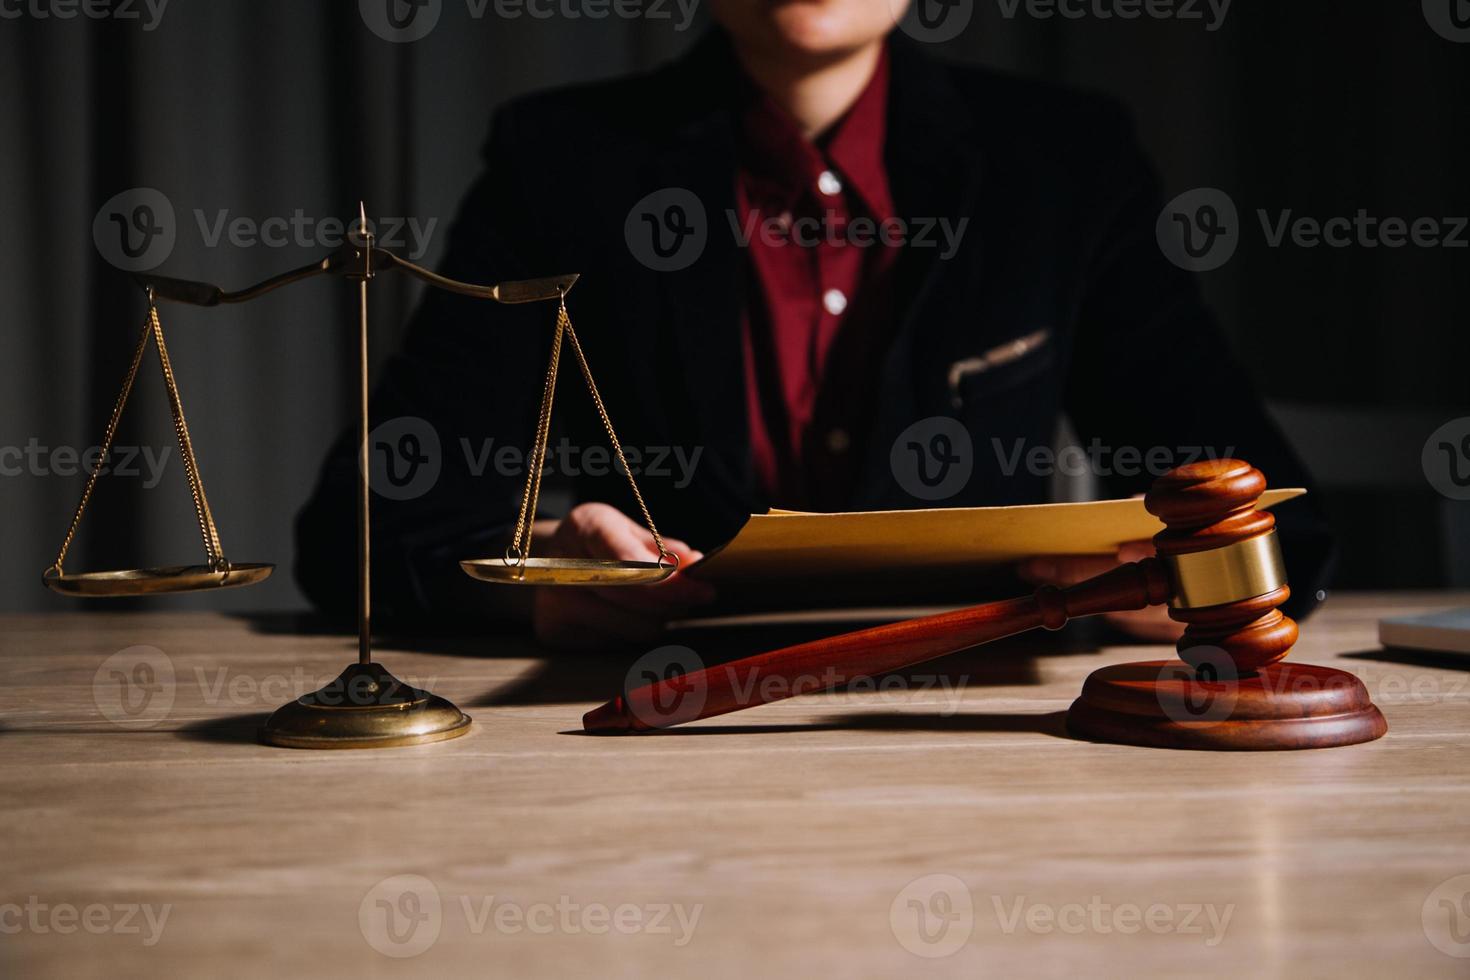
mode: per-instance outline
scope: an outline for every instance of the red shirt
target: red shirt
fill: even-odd
[[[886,48],[868,85],[840,121],[816,144],[804,137],[795,122],[766,96],[754,92],[742,115],[740,155],[736,190],[740,235],[747,238],[748,272],[744,325],[747,407],[754,470],[772,505],[823,510],[843,509],[865,440],[872,386],[891,317],[889,290],[898,245],[882,223],[894,215],[884,162],[889,67]]]

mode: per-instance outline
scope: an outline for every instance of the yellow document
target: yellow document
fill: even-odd
[[[953,573],[968,574],[1038,556],[1077,554],[1113,554],[1124,542],[1147,539],[1163,529],[1163,523],[1146,511],[1142,497],[1105,501],[971,508],[951,508],[818,514],[776,510],[752,516],[736,537],[689,569],[694,577],[737,590],[782,588],[800,591],[850,581],[888,582],[900,593],[906,580],[940,580]],[[1298,488],[1266,490],[1257,506],[1264,509],[1307,492]]]

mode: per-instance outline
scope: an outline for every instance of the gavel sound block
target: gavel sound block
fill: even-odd
[[[1067,589],[1043,586],[1030,596],[882,626],[768,652],[723,665],[671,677],[628,692],[583,716],[585,730],[596,733],[650,731],[871,678],[1033,628],[1058,629],[1073,618],[1168,603],[1170,616],[1187,627],[1177,646],[1179,659],[1113,665],[1092,672],[1068,714],[1068,731],[1084,739],[1156,747],[1228,750],[1321,748],[1368,741],[1383,736],[1388,726],[1357,677],[1335,668],[1281,663],[1297,639],[1297,625],[1276,608],[1290,596],[1271,513],[1255,509],[1266,478],[1246,462],[1227,459],[1189,464],[1161,476],[1145,499],[1146,508],[1166,525],[1154,540],[1158,556],[1121,567]]]

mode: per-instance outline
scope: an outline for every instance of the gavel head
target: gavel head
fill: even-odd
[[[1172,587],[1169,616],[1187,627],[1177,647],[1181,659],[1202,673],[1247,675],[1284,658],[1298,638],[1297,624],[1276,608],[1290,596],[1272,515],[1255,507],[1267,484],[1263,473],[1241,460],[1223,459],[1197,462],[1174,469],[1157,479],[1145,500],[1146,508],[1167,526],[1153,538],[1159,556],[1168,569]]]

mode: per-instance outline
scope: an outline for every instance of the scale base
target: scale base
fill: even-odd
[[[434,742],[458,737],[468,731],[472,720],[446,699],[403,683],[378,663],[353,664],[327,685],[282,706],[272,714],[259,733],[263,744],[292,748],[319,749],[384,748]]]
[[[1346,671],[1328,667],[1279,662],[1237,679],[1205,680],[1181,660],[1123,663],[1093,671],[1067,715],[1068,732],[1087,740],[1152,747],[1207,750],[1275,750],[1324,748],[1376,740],[1387,732],[1387,724],[1360,680]]]

